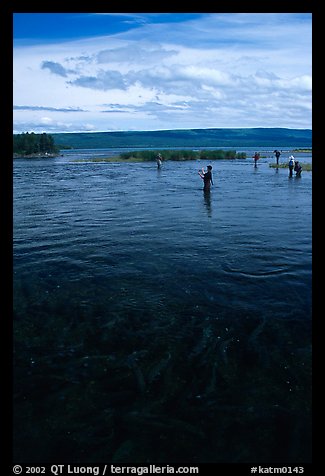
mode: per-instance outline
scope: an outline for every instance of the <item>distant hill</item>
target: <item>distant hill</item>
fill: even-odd
[[[105,132],[81,133],[57,133],[52,135],[58,147],[85,148],[133,148],[131,147],[141,148],[154,147],[154,148],[177,147],[254,147],[258,148],[262,146],[267,147],[281,148],[286,147],[312,147],[312,129],[261,128],[247,128],[227,129],[199,129],[177,130],[143,131]]]

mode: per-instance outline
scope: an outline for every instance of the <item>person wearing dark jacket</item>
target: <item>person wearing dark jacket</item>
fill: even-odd
[[[279,159],[281,154],[279,150],[274,150],[274,152],[276,159],[276,164],[279,165]]]
[[[201,173],[200,169],[198,173],[203,180],[204,182],[204,191],[210,191],[211,185],[212,184],[213,186],[212,171],[212,166],[210,165],[207,166],[207,171],[205,172],[203,167]]]
[[[296,161],[295,163],[294,170],[296,173],[296,177],[300,177],[301,175],[302,170],[302,166],[300,165],[299,161]]]

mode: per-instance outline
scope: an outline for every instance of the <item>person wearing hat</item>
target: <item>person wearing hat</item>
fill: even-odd
[[[289,177],[292,177],[292,175],[295,165],[295,160],[293,155],[292,154],[289,158],[289,164],[288,162],[289,172]]]

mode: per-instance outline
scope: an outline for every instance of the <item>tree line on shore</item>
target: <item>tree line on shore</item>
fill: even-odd
[[[54,138],[50,135],[45,133],[39,134],[32,132],[31,133],[25,132],[27,133],[15,134],[13,136],[13,153],[24,156],[26,155],[59,154],[59,147],[55,145]]]

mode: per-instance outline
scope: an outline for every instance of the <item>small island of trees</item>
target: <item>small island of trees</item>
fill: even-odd
[[[55,145],[53,137],[50,135],[45,133],[37,134],[33,132],[30,133],[26,132],[27,133],[15,134],[13,136],[13,151],[14,157],[24,157],[29,156],[34,157],[53,156],[58,155],[59,151],[59,147]]]

